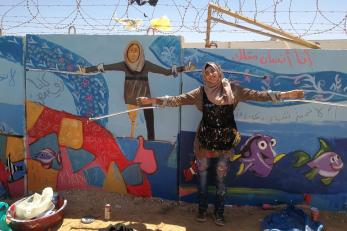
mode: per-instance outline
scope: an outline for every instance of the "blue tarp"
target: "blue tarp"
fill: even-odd
[[[270,214],[264,218],[261,224],[261,230],[264,231],[319,231],[323,230],[323,224],[317,221],[313,221],[310,216],[306,214],[303,210],[297,208],[291,204],[284,209],[279,212],[277,212]]]

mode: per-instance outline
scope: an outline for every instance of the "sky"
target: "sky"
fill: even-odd
[[[171,31],[154,31],[156,35],[170,34],[183,36],[185,42],[203,42],[206,37],[206,25],[208,1],[200,0],[159,0],[154,7],[144,0],[136,0],[146,2],[141,6],[134,0],[131,4],[126,0],[0,0],[0,28],[3,35],[48,34],[66,34],[70,33],[85,34],[152,34],[152,30],[148,31],[151,20],[166,16],[170,21]],[[222,0],[211,2],[250,18],[255,19],[259,22],[267,24],[308,40],[337,39],[346,39],[346,25],[347,1],[338,0]],[[223,24],[212,22],[211,41],[256,41],[269,40],[270,38]],[[214,13],[213,16],[227,21],[256,29],[258,28],[226,15]],[[138,23],[137,29],[128,29],[120,22],[126,19]]]

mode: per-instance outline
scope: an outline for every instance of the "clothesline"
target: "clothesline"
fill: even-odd
[[[316,101],[314,100],[295,99],[294,99],[292,100],[284,100],[280,102],[284,103],[291,102],[296,102],[309,103],[327,105],[331,106],[342,107],[347,108],[347,105],[343,104],[327,102]],[[135,109],[127,110],[115,113],[102,116],[88,118],[93,121],[102,119],[106,118],[123,114],[135,111],[148,109],[152,109],[159,108],[159,106],[150,106],[146,107],[140,107]]]
[[[147,107],[141,107],[134,109],[123,111],[115,113],[102,116],[94,117],[89,118],[89,120],[97,120],[106,118],[119,115],[131,112],[140,110],[151,109],[158,108],[158,106],[149,106]]]

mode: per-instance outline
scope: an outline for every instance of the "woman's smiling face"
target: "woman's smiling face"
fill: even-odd
[[[220,77],[218,71],[216,69],[209,65],[207,65],[206,69],[205,67],[204,73],[205,81],[210,82],[208,83],[214,84],[218,82]]]

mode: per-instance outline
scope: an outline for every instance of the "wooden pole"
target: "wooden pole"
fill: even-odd
[[[211,17],[212,20],[218,22],[231,26],[233,26],[244,30],[248,30],[248,31],[260,34],[266,36],[277,38],[281,40],[284,40],[290,42],[294,42],[293,40],[283,37],[273,34],[269,33],[254,29],[237,24],[223,20],[213,17]]]
[[[278,35],[274,35],[264,32],[250,28],[239,25],[232,25],[235,23],[229,23],[229,25],[235,26],[239,28],[246,29],[246,30],[265,35],[272,37],[274,37],[288,41],[305,46],[310,48],[319,49],[321,49],[319,45],[309,41],[300,38],[291,34],[278,29],[260,22],[257,22],[256,20],[243,16],[224,8],[212,3],[209,3],[208,10],[208,18],[207,22],[208,22],[206,34],[206,46],[207,44],[207,39],[210,40],[210,26],[212,18],[211,16],[212,12],[210,11],[214,10],[218,12],[226,14],[233,17],[249,23],[267,30],[276,34]],[[217,19],[217,21],[227,24],[224,20]],[[217,18],[213,18],[214,21]]]
[[[211,8],[209,3],[208,9],[207,20],[206,35],[205,43],[205,47],[208,48],[210,47],[210,36],[211,26],[211,22],[212,8]]]

